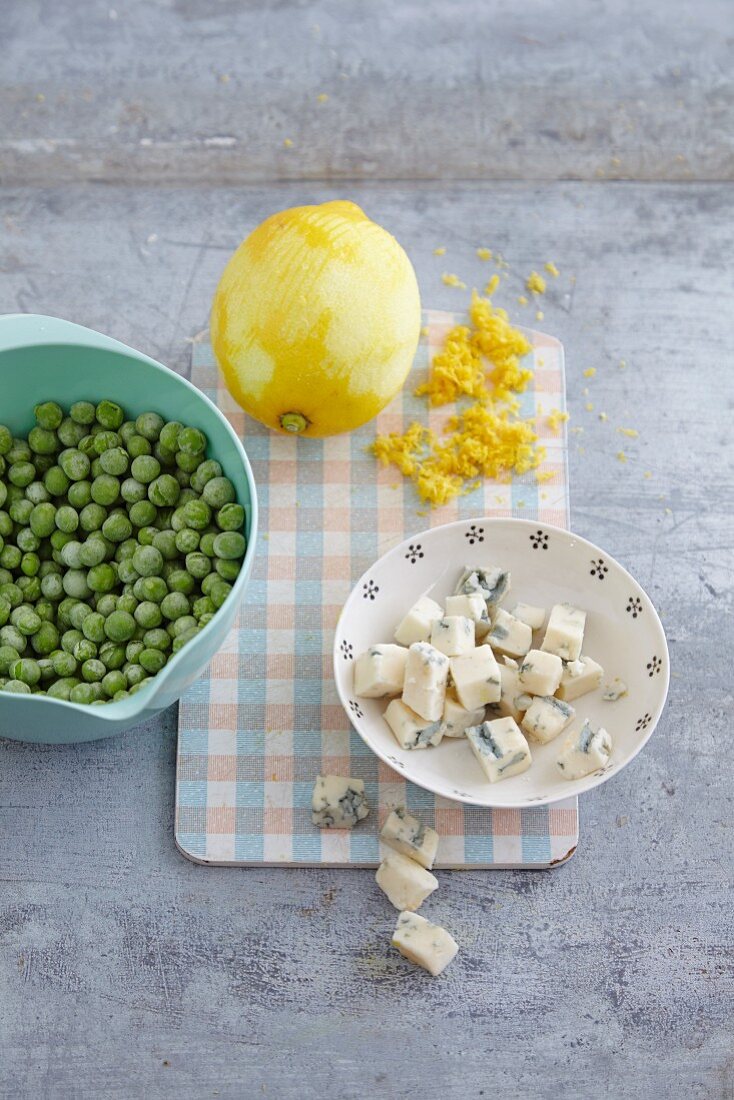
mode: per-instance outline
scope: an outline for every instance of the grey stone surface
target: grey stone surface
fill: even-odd
[[[473,252],[480,243],[502,250],[511,263],[504,298],[514,311],[526,272],[552,258],[562,271],[543,301],[544,327],[565,341],[572,426],[571,480],[573,527],[617,556],[650,591],[668,631],[673,669],[670,702],[652,742],[628,770],[581,800],[581,846],[571,863],[552,873],[444,872],[431,912],[457,936],[463,950],[438,981],[412,969],[387,946],[393,917],[367,871],[207,869],[185,862],[173,845],[175,713],[111,742],[59,749],[0,743],[0,880],[0,1089],[8,1097],[362,1097],[450,1098],[481,1097],[733,1097],[734,926],[732,898],[731,645],[733,516],[731,318],[734,301],[734,192],[726,185],[619,184],[305,185],[231,189],[129,189],[98,185],[1,191],[0,310],[50,312],[96,326],[184,371],[225,257],[254,223],[277,207],[348,194],[399,237],[415,261],[425,304],[459,309],[467,294],[441,285],[441,271],[456,271],[470,286],[487,276]],[[640,429],[638,441],[616,435],[619,424]],[[180,19],[198,6],[180,3]]]
[[[123,0],[3,0],[0,69],[0,172],[6,183],[90,180],[213,183],[285,179],[562,179],[566,178],[731,179],[734,171],[734,101],[731,0],[654,0],[650,4],[629,0],[385,0]]]

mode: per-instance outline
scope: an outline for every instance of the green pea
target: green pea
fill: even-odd
[[[171,592],[178,592],[187,595],[192,593],[196,584],[196,580],[194,576],[185,569],[175,568],[170,571],[166,577],[166,582]]]
[[[170,451],[174,453],[178,450],[178,436],[183,427],[182,423],[175,421],[170,421],[163,425],[161,429],[159,439],[161,444]]]
[[[161,474],[150,483],[148,487],[148,495],[151,502],[158,507],[170,507],[175,506],[179,498],[181,492],[181,488],[175,477],[169,474]]]
[[[145,644],[139,640],[131,640],[128,644],[125,651],[126,661],[133,664],[136,664],[139,656],[145,647]]]
[[[140,576],[155,576],[160,575],[163,565],[163,556],[153,545],[139,547],[134,554],[132,559],[134,567]]]
[[[147,674],[140,664],[128,664],[122,669],[125,673],[128,683],[131,688],[147,679]]]
[[[79,514],[71,505],[62,505],[55,511],[54,520],[56,527],[63,532],[71,534],[79,528]]]
[[[94,478],[91,489],[92,500],[98,504],[107,507],[111,506],[118,500],[120,493],[120,483],[118,479],[110,474],[101,474]]]
[[[102,563],[89,569],[87,576],[87,584],[92,592],[103,593],[110,592],[115,586],[117,579],[116,573],[114,567],[109,563]]]
[[[40,681],[41,673],[38,663],[35,659],[27,658],[20,658],[9,668],[9,674],[13,678],[31,686],[35,686]]]
[[[76,660],[83,664],[85,661],[97,658],[97,644],[90,640],[83,637],[74,645],[73,654]]]
[[[127,678],[121,670],[111,670],[104,675],[101,682],[105,693],[109,698],[114,698],[119,692],[127,690]]]
[[[97,422],[105,429],[115,430],[119,429],[124,420],[124,414],[122,408],[115,402],[105,399],[100,402],[96,407],[95,414]]]
[[[200,533],[191,528],[184,528],[175,533],[175,547],[178,552],[185,555],[194,551],[198,548],[200,540]]]
[[[128,452],[133,460],[138,457],[152,455],[152,447],[150,442],[142,436],[136,434],[129,439],[127,445]]]
[[[42,621],[33,608],[26,604],[22,604],[11,612],[10,621],[12,625],[23,635],[27,637],[36,633],[40,627]]]
[[[230,560],[218,558],[214,562],[216,571],[221,578],[228,582],[232,582],[236,579],[240,572],[242,563],[239,559],[235,560]]]
[[[56,508],[52,503],[39,503],[34,506],[29,519],[29,525],[34,534],[41,538],[49,537],[55,528]]]
[[[107,517],[107,513],[106,508],[97,502],[92,502],[85,506],[80,513],[80,525],[82,529],[88,533],[101,529],[104,522]]]
[[[143,640],[146,648],[151,648],[159,650],[163,652],[167,652],[171,649],[172,639],[166,630],[162,628],[154,628],[145,632]]]
[[[117,477],[121,476],[127,471],[129,464],[129,456],[122,446],[116,446],[107,450],[102,453],[99,460],[101,468],[104,473]]]
[[[133,530],[133,525],[130,518],[121,510],[116,510],[110,514],[104,522],[101,529],[105,538],[114,543],[118,543],[128,540]]]
[[[93,403],[86,401],[79,401],[72,404],[70,411],[70,416],[73,421],[80,425],[89,426],[94,423],[96,416],[96,410]]]
[[[129,477],[121,484],[121,495],[124,501],[128,504],[134,504],[147,499],[147,487],[142,482],[138,481],[133,477]]]
[[[20,564],[22,557],[22,551],[16,546],[8,544],[0,548],[0,566],[8,569],[12,571],[17,570]]]
[[[176,464],[178,468],[183,470],[191,475],[198,467],[202,460],[202,456],[189,454],[182,451],[178,451],[175,458]]]
[[[149,674],[154,675],[162,669],[168,661],[165,653],[158,649],[152,648],[146,648],[141,653],[139,659],[139,663]]]
[[[180,591],[171,591],[162,601],[160,607],[160,611],[166,619],[175,620],[189,613],[190,607],[189,601],[186,595]]]
[[[53,455],[59,449],[58,444],[58,440],[55,432],[41,427],[34,427],[29,433],[28,440],[31,450],[38,455]]]
[[[178,559],[179,555],[176,547],[175,534],[169,530],[157,531],[153,538],[152,546],[159,551],[165,561],[174,561]]]
[[[71,417],[65,417],[57,430],[58,439],[63,446],[69,448],[76,448],[82,439],[87,434],[86,427],[74,422]]]
[[[205,459],[191,475],[190,479],[192,489],[201,494],[206,484],[214,478],[222,477],[222,468],[219,462],[213,459]]]
[[[216,517],[216,523],[222,531],[231,531],[242,532],[245,521],[245,514],[244,509],[240,504],[234,503],[228,503],[218,510]]]
[[[20,655],[24,653],[28,644],[25,636],[14,626],[10,623],[0,629],[0,646],[12,646]]]
[[[156,517],[157,511],[155,506],[151,501],[147,500],[141,500],[131,505],[129,509],[129,518],[131,523],[137,528],[146,527],[152,525]]]
[[[215,556],[214,545],[214,540],[216,537],[216,533],[210,531],[206,531],[201,535],[200,542],[200,547],[201,552],[212,558]]]
[[[124,592],[118,597],[116,597],[116,610],[125,611],[132,615],[140,602],[134,594],[126,592]]]
[[[92,683],[79,683],[71,689],[69,696],[69,701],[76,703],[88,705],[92,704],[97,697],[96,693],[94,689],[96,685]]]
[[[162,613],[161,606],[152,601],[141,601],[134,613],[134,618],[137,624],[145,630],[157,627],[162,621]],[[169,596],[165,596],[163,603]]]
[[[103,621],[103,626],[104,632],[109,640],[118,643],[128,641],[133,635],[135,631],[136,621],[133,615],[123,610],[116,610]]]
[[[47,693],[49,697],[69,701],[71,692],[74,687],[78,686],[79,682],[76,677],[64,677],[56,681],[49,686]]]
[[[87,506],[92,501],[91,492],[91,482],[85,479],[83,479],[70,485],[67,496],[68,503],[76,509],[79,510]]]
[[[138,579],[139,575],[134,566],[132,558],[126,558],[118,563],[118,580],[124,584],[133,583]]]
[[[191,615],[184,615],[178,619],[170,622],[166,629],[173,640],[180,634],[197,626],[197,621],[195,617]]]
[[[93,454],[97,454],[98,458],[108,451],[118,449],[121,441],[119,436],[116,432],[102,429],[94,434],[94,443]],[[100,464],[97,471],[100,472],[102,468]]]
[[[129,420],[123,422],[118,431],[123,444],[127,447],[130,439],[136,434],[135,422]]]
[[[209,596],[203,596],[194,601],[192,610],[194,616],[197,621],[201,621],[202,617],[206,614],[213,614],[216,609],[213,602]]]
[[[161,469],[159,461],[151,455],[140,455],[133,460],[131,467],[132,476],[138,481],[147,486],[155,480],[160,474]]]
[[[0,627],[5,626],[9,620],[12,608],[10,601],[4,596],[0,595]]]
[[[7,676],[10,666],[20,658],[20,653],[13,645],[4,644],[0,646],[0,675]]]
[[[91,590],[88,586],[87,581],[87,574],[85,570],[77,569],[69,569],[63,578],[63,585],[65,593],[78,599],[87,599],[91,594]]]
[[[87,682],[98,682],[102,680],[106,674],[106,670],[104,664],[96,658],[90,658],[83,662],[81,669],[82,678]]]
[[[186,569],[191,576],[197,579],[201,579],[207,575],[211,570],[212,566],[211,561],[206,555],[199,551],[187,555],[185,559]]]
[[[62,408],[56,402],[48,401],[35,406],[34,413],[37,424],[43,429],[54,431],[59,427],[62,422],[64,415]]]
[[[40,566],[40,559],[37,553],[31,551],[23,554],[20,564],[20,568],[25,577],[35,577],[38,573]]]
[[[85,618],[82,624],[81,629],[83,634],[86,639],[93,642],[98,645],[104,641],[106,636],[106,620],[103,615],[95,611]]]
[[[243,558],[246,547],[244,536],[239,531],[224,531],[217,536],[214,541],[214,548],[216,556],[228,560]]]
[[[30,576],[22,575],[18,578],[17,583],[23,594],[24,601],[29,604],[35,604],[42,596],[40,580],[37,576]]]
[[[178,635],[173,642],[173,653],[176,654],[201,631],[198,625]]]
[[[159,604],[168,593],[168,586],[161,576],[147,576],[142,577],[135,581],[134,588],[134,596],[140,601],[151,601]]]
[[[158,440],[165,423],[162,417],[156,413],[152,412],[148,412],[140,415],[136,420],[136,428],[138,433],[151,442]]]
[[[34,480],[35,476],[35,468],[31,462],[27,461],[18,461],[9,467],[7,475],[9,480],[13,485],[24,488]]]
[[[73,482],[77,482],[86,479],[90,471],[91,465],[89,457],[80,450],[71,448],[61,452],[58,459],[58,463],[65,475]]]
[[[58,676],[64,678],[73,676],[77,669],[78,665],[76,660],[71,653],[60,649],[51,654],[51,660],[54,672]]]
[[[0,423],[0,455],[4,456],[8,454],[12,448],[13,442],[12,432],[4,425]]]
[[[222,580],[218,580],[212,587],[209,594],[217,610],[221,607],[232,590],[232,586]]]
[[[215,477],[208,481],[204,487],[202,493],[203,499],[213,508],[218,510],[226,504],[235,501],[236,494],[232,483],[227,477]]]
[[[31,688],[23,681],[11,679],[6,682],[0,690],[8,693],[25,694],[31,694]]]
[[[42,621],[38,631],[31,637],[31,645],[35,652],[40,655],[48,655],[55,651],[58,647],[60,638],[58,628],[50,621]]]
[[[108,670],[112,670],[121,669],[126,660],[125,645],[111,641],[107,641],[100,646],[98,656]]]

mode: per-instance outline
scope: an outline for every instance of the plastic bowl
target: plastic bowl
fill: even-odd
[[[146,686],[129,698],[102,706],[81,705],[42,696],[22,695],[0,692],[0,736],[22,741],[58,744],[88,741],[108,737],[148,719],[176,701],[205,668],[228,636],[247,585],[255,552],[257,525],[257,497],[253,474],[243,446],[222,414],[196,387],[156,361],[112,338],[61,319],[35,315],[0,315],[0,419],[17,435],[25,435],[33,425],[33,406],[43,400],[55,400],[66,408],[76,400],[109,398],[121,404],[129,417],[150,409],[203,430],[209,441],[208,454],[218,460],[235,486],[238,500],[245,507],[247,550],[241,570],[228,597],[213,619]]]

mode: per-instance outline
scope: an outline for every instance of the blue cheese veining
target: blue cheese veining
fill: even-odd
[[[351,828],[369,815],[369,806],[366,798],[364,781],[358,778],[329,775],[323,776],[319,775],[316,779],[312,795],[312,823],[321,828],[333,828],[340,829]]]
[[[458,944],[445,929],[428,921],[419,915],[412,912],[405,911],[400,913],[391,941],[393,945],[405,958],[428,971],[432,976],[437,976],[448,966],[459,950]]]
[[[483,723],[479,726],[467,728],[466,734],[467,738],[477,760],[491,783],[497,782],[522,773],[530,767],[532,759],[527,741],[514,719],[509,717]]]
[[[408,654],[402,698],[403,703],[423,718],[432,721],[438,720],[442,717],[450,665],[448,657],[429,643],[419,642],[411,645]]]
[[[582,728],[567,739],[557,760],[557,767],[565,779],[574,780],[582,778],[606,766],[610,759],[613,747],[610,735],[602,726],[594,731],[588,720],[583,723]]]
[[[380,839],[391,848],[415,861],[425,868],[430,870],[433,866],[436,856],[439,843],[439,835],[434,829],[426,825],[403,807],[398,807],[390,813],[381,830]]]

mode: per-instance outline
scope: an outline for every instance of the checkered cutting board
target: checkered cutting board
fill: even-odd
[[[176,844],[187,857],[206,864],[374,866],[379,862],[378,829],[390,808],[403,802],[441,833],[438,867],[547,867],[568,857],[578,841],[577,798],[550,806],[521,810],[472,808],[435,796],[405,781],[375,757],[352,728],[338,700],[332,680],[332,640],[339,613],[353,583],[383,553],[404,538],[423,529],[470,516],[523,517],[568,527],[567,447],[565,433],[551,434],[542,414],[565,406],[562,345],[550,336],[533,332],[534,387],[522,396],[522,414],[539,413],[539,435],[548,452],[545,467],[556,476],[539,486],[532,474],[506,484],[490,483],[430,514],[395,469],[379,467],[366,449],[376,433],[401,431],[415,418],[439,428],[451,410],[431,410],[411,393],[457,316],[429,310],[424,317],[427,326],[412,374],[402,394],[374,422],[353,433],[319,441],[276,435],[249,418],[236,406],[220,380],[209,344],[194,346],[192,379],[223,411],[245,443],[258,488],[261,520],[258,550],[244,603],[228,639],[202,678],[187,691],[180,703],[176,798]],[[364,779],[373,814],[353,832],[318,831],[310,822],[310,796],[318,772],[356,775]]]

